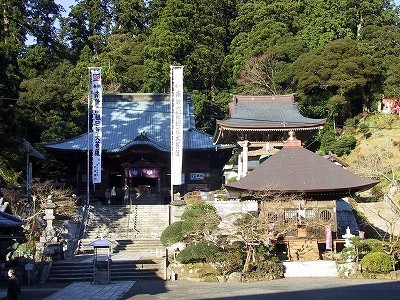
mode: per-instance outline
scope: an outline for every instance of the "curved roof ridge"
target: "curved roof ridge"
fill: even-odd
[[[294,103],[294,98],[295,94],[293,92],[292,94],[272,95],[233,95],[233,103],[246,102],[287,102]]]
[[[242,190],[265,191],[297,192],[312,193],[325,193],[330,192],[335,193],[344,193],[355,192],[365,190],[370,188],[378,183],[378,181],[361,177],[333,163],[319,155],[302,147],[284,147],[284,148],[266,160],[254,170],[249,172],[247,176],[233,183],[225,185],[229,188]]]
[[[168,152],[171,150],[170,149],[161,144],[154,140],[150,138],[145,139],[147,140],[133,140],[120,147],[108,150],[109,152],[114,153],[122,152],[126,150],[135,145],[141,146],[146,145],[156,148],[156,149],[164,152]]]
[[[229,118],[222,120],[217,120],[213,140],[215,144],[220,143],[232,143],[237,139],[240,131],[254,131],[259,133],[263,131],[267,133],[274,131],[303,130],[311,132],[308,136],[314,131],[318,130],[326,123],[326,119],[316,119],[303,116],[300,112],[297,104],[294,100],[294,94],[289,94],[285,95],[249,96],[242,96],[238,95],[234,96],[232,101],[229,105]]]

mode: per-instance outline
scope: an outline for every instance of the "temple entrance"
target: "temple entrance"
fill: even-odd
[[[129,186],[131,203],[134,204],[159,204],[161,198],[160,195],[160,178],[161,172],[159,167],[155,164],[146,162],[140,164],[133,164],[129,166],[126,170],[127,180]]]
[[[155,193],[157,193],[158,179],[159,178],[136,177],[135,178],[131,178],[131,187],[138,190],[140,194]]]

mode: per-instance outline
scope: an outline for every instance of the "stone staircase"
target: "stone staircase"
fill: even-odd
[[[371,202],[369,203],[357,203],[356,210],[361,213],[374,228],[377,232],[382,238],[387,238],[391,235],[389,234],[400,235],[400,224],[399,220],[400,216],[392,209],[389,203],[385,202]]]
[[[164,259],[148,259],[144,260],[140,259],[141,260],[122,260],[112,261],[111,266],[111,281],[126,280],[141,280],[159,278],[164,278]],[[58,261],[53,263],[50,273],[49,282],[65,282],[88,281],[92,281],[93,277],[93,263],[76,261]]]
[[[165,250],[160,241],[161,232],[168,226],[169,218],[169,207],[165,205],[134,205],[130,206],[103,206],[90,209],[89,220],[84,238],[80,241],[80,252],[89,252],[93,251],[93,247],[88,246],[89,243],[101,237],[105,238],[116,243],[116,245],[113,249],[113,253],[142,253],[142,256],[151,258],[156,257],[160,257],[165,254]]]
[[[102,206],[91,208],[89,214],[89,221],[87,225],[84,238],[80,241],[79,254],[69,261],[58,261],[53,263],[48,281],[53,282],[91,281],[93,276],[93,247],[87,245],[91,242],[102,237],[115,243],[115,247],[112,248],[111,259],[111,280],[124,280],[153,279],[159,277],[164,278],[165,260],[165,247],[161,244],[160,239],[161,234],[169,223],[169,206],[165,205],[148,205],[114,206]]]

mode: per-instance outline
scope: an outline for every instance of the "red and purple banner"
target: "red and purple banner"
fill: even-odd
[[[159,176],[159,170],[158,168],[150,167],[137,167],[129,169],[129,176],[130,178],[139,177],[154,178],[158,178]]]

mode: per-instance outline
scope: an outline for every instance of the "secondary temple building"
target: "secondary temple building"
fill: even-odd
[[[134,196],[133,191],[140,193],[149,193],[158,199],[157,203],[163,204],[169,201],[170,187],[170,94],[103,94],[102,171],[102,183],[97,185],[91,195],[100,199],[104,197],[104,191],[108,188],[116,187],[117,195],[117,203],[121,203],[125,193],[124,187],[129,186],[130,196]],[[212,137],[196,129],[195,125],[194,106],[189,94],[184,94],[183,173],[183,185],[177,188],[182,194],[188,191],[197,190],[206,191],[219,188],[222,183],[220,172],[225,162],[229,159],[232,149],[224,149],[218,144],[213,144]],[[84,196],[87,183],[87,149],[92,150],[92,132],[88,138],[86,134],[64,141],[46,145],[46,149],[55,156],[75,166],[76,186]]]
[[[367,190],[376,185],[378,181],[360,177],[337,165],[323,157],[302,147],[301,141],[291,138],[280,151],[273,155],[246,176],[238,181],[225,185],[231,194],[242,199],[248,197],[259,200],[259,217],[272,226],[275,231],[281,234],[280,244],[285,245],[289,258],[294,259],[319,259],[320,253],[328,249],[335,250],[336,241],[342,241],[347,227],[351,228],[353,234],[359,234],[357,225],[352,215],[350,205],[342,199],[351,196],[358,192]]]
[[[245,176],[249,170],[254,169],[264,159],[282,148],[284,142],[287,138],[289,132],[295,132],[298,138],[304,141],[308,140],[323,127],[326,121],[325,119],[314,119],[305,117],[300,114],[297,103],[296,104],[294,94],[286,95],[250,96],[234,95],[231,103],[229,103],[229,116],[227,120],[218,120],[213,139],[214,144],[234,144],[237,146],[238,158],[238,169],[235,177],[241,178]]]
[[[312,260],[320,258],[320,253],[326,250],[335,248],[338,241],[343,242],[342,238],[347,227],[351,227],[353,233],[358,235],[358,228],[349,205],[343,198],[354,195],[354,193],[366,190],[377,184],[377,181],[359,177],[332,161],[303,148],[300,142],[311,138],[325,123],[325,119],[308,119],[299,113],[293,94],[289,95],[259,96],[235,96],[229,106],[229,120],[218,121],[214,137],[214,143],[229,143],[237,145],[238,161],[237,181],[225,185],[232,198],[259,200],[258,214],[264,224],[268,224],[268,230],[277,234],[280,252],[285,253],[288,259],[299,259]]]

